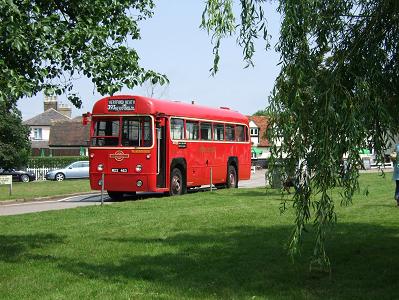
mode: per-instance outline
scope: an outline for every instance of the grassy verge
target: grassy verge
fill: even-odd
[[[291,209],[283,215],[279,215],[280,193],[261,189],[224,190],[215,192],[196,193],[179,197],[170,197],[89,207],[0,218],[0,299],[46,298],[51,299],[91,299],[95,298],[116,299],[397,299],[399,287],[399,209],[394,205],[393,194],[394,186],[388,175],[385,179],[375,174],[366,174],[361,177],[362,191],[355,197],[353,206],[341,207],[337,202],[338,223],[333,229],[326,246],[332,262],[332,274],[310,273],[308,259],[312,252],[313,234],[310,226],[304,244],[302,256],[293,264],[287,256],[284,248],[292,228],[293,216]],[[367,198],[363,192],[367,186],[369,194]]]
[[[0,185],[0,201],[5,200],[20,199],[24,199],[28,200],[33,198],[51,196],[91,191],[90,186],[89,180],[85,179],[79,180],[66,180],[61,182],[53,181],[36,181],[27,183],[13,182],[12,196],[9,195],[9,185]]]

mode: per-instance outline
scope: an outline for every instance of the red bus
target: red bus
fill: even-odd
[[[90,163],[90,182],[92,190],[100,190],[104,184],[104,188],[112,199],[119,199],[126,193],[133,194],[137,192],[166,192],[172,195],[184,194],[188,189],[212,183],[217,187],[237,187],[238,180],[250,179],[251,149],[247,117],[227,108],[210,108],[192,104],[147,98],[141,96],[120,95],[103,98],[95,103],[92,113],[85,116],[91,116],[90,145],[89,149]],[[104,182],[101,182],[104,173]]]

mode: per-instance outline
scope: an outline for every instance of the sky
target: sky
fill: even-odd
[[[256,45],[256,52],[254,58],[255,67],[244,68],[245,64],[242,59],[242,51],[236,44],[235,38],[230,38],[222,41],[221,56],[219,71],[215,76],[211,76],[209,69],[213,66],[213,58],[211,40],[206,31],[199,28],[204,7],[204,1],[192,0],[156,0],[156,6],[153,17],[140,23],[141,33],[141,40],[129,42],[129,46],[136,49],[140,57],[140,63],[144,68],[154,70],[162,74],[166,74],[170,81],[168,87],[155,87],[153,98],[176,100],[189,103],[194,100],[196,104],[213,107],[229,107],[246,115],[250,115],[267,106],[267,99],[271,92],[280,69],[277,65],[279,61],[279,55],[274,51],[274,47],[278,40],[280,17],[272,4],[265,4],[265,10],[268,21],[268,31],[272,35],[271,50],[264,51],[264,43],[260,39]],[[75,88],[82,98],[83,104],[81,109],[73,108],[72,113],[73,117],[92,110],[94,103],[102,97],[95,88],[89,79],[84,78],[75,82]],[[42,112],[44,95],[40,93],[34,97],[22,99],[18,102],[24,121]],[[150,96],[151,91],[149,87],[143,86],[132,90],[124,89],[119,94],[126,94]],[[64,95],[58,97],[59,102],[71,105]]]

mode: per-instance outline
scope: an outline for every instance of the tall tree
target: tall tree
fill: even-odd
[[[139,22],[152,16],[152,11],[154,4],[152,0],[133,0],[117,1],[89,0],[78,1],[10,0],[0,0],[0,100],[14,102],[21,97],[33,95],[40,91],[44,91],[48,94],[56,94],[67,93],[69,99],[75,106],[80,107],[81,101],[73,87],[74,79],[78,76],[88,76],[101,94],[112,94],[120,90],[124,86],[132,88],[148,80],[164,83],[167,78],[151,70],[146,70],[139,65],[139,56],[135,50],[127,47],[127,41],[140,39]]]
[[[8,103],[4,102],[0,102],[0,167],[6,169],[14,167],[20,167],[25,165],[30,153],[30,144],[28,139],[29,133],[29,128],[22,124],[22,120],[20,112],[17,109],[15,104]]]
[[[278,11],[282,17],[280,37],[276,48],[281,54],[281,70],[275,86],[269,108],[272,120],[271,138],[283,137],[282,148],[272,148],[272,164],[286,155],[281,166],[285,172],[296,172],[300,185],[294,196],[295,224],[290,244],[290,252],[295,255],[300,249],[300,244],[308,222],[312,220],[315,228],[315,245],[312,263],[329,268],[329,262],[325,247],[327,230],[336,220],[331,190],[338,186],[343,186],[342,204],[350,204],[353,195],[358,189],[358,169],[361,164],[358,149],[373,144],[378,157],[382,162],[386,146],[391,138],[398,133],[399,99],[399,2],[395,0],[278,0]],[[264,0],[241,0],[241,20],[236,25],[233,11],[233,0],[207,0],[202,25],[213,34],[215,59],[213,70],[217,71],[218,56],[221,38],[234,34],[235,27],[239,27],[238,42],[243,47],[244,59],[250,62],[254,51],[254,40],[259,37],[259,31],[264,35],[266,22],[263,12]],[[341,164],[345,153],[348,162],[345,176],[341,177]]]
[[[134,49],[127,47],[127,41],[140,39],[139,22],[152,16],[153,0],[131,0],[115,1],[93,0],[72,1],[20,0],[0,0],[0,102],[12,107],[12,112],[16,112],[15,102],[22,97],[29,97],[41,91],[51,95],[65,93],[76,107],[80,107],[82,102],[74,88],[74,79],[83,76],[90,78],[100,94],[112,94],[118,91],[124,86],[132,88],[147,81],[163,84],[168,81],[166,77],[151,70],[146,70],[139,65],[139,56]],[[24,137],[25,133],[22,129],[19,137]]]

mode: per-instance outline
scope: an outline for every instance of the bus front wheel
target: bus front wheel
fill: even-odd
[[[184,183],[182,173],[180,169],[178,168],[174,168],[171,173],[170,182],[170,189],[169,194],[172,196],[176,195],[180,195],[184,194]]]
[[[227,180],[227,188],[237,188],[238,186],[238,181],[236,168],[232,165],[229,165],[228,169]]]

